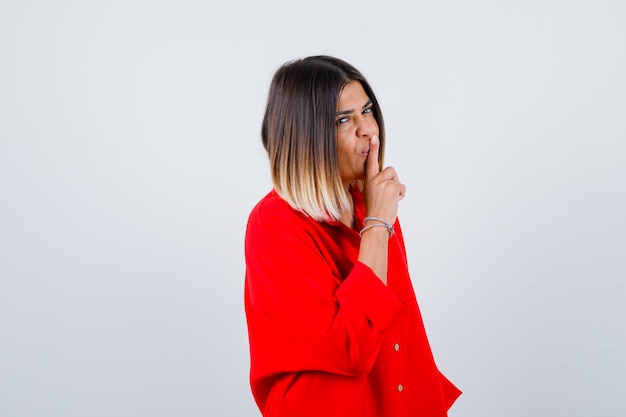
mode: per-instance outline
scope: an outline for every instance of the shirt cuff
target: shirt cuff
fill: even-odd
[[[407,308],[394,292],[387,287],[367,265],[357,261],[354,266],[351,272],[338,289],[336,295],[340,303],[347,301],[354,305],[357,309],[371,321],[374,327],[378,329],[384,334],[408,312]]]

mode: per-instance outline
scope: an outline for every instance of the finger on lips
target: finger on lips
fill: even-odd
[[[370,142],[368,157],[367,162],[367,170],[366,174],[368,178],[370,178],[376,175],[380,172],[378,159],[379,149],[379,140],[377,136],[373,136]]]

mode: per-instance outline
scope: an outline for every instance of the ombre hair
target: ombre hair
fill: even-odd
[[[262,141],[269,157],[273,184],[278,194],[295,209],[303,212],[317,221],[338,221],[342,212],[351,208],[350,197],[343,184],[339,169],[337,135],[335,123],[339,97],[344,87],[352,81],[358,81],[373,104],[373,115],[378,124],[380,144],[379,163],[381,167],[384,153],[384,123],[378,102],[369,84],[358,70],[344,61],[330,56],[313,56],[289,62],[278,69],[272,80],[262,127]]]

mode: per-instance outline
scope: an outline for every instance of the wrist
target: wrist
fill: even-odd
[[[376,217],[369,216],[364,218],[364,226],[358,234],[362,237],[363,233],[374,229],[378,229],[383,228],[387,229],[388,237],[391,238],[395,234],[395,230],[391,224],[384,220]]]

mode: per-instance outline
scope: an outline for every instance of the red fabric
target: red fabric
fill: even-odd
[[[397,234],[389,240],[388,285],[384,285],[369,267],[357,261],[360,238],[357,232],[340,223],[319,223],[292,208],[272,190],[253,210],[248,221],[245,245],[246,265],[245,304],[250,344],[251,364],[250,378],[253,395],[264,417],[397,417],[443,417],[461,392],[439,372],[434,362],[408,272],[402,232],[398,223],[394,225]],[[363,226],[364,206],[361,194],[354,191],[356,230]]]

